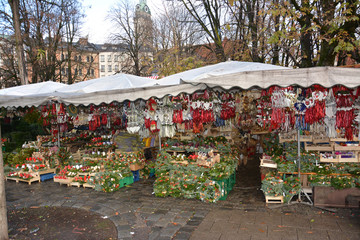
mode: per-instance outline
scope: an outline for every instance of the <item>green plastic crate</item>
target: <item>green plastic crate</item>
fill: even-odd
[[[226,179],[222,179],[224,180],[215,180],[215,182],[219,184],[220,188],[221,195],[219,200],[226,200],[228,193],[229,189],[228,188],[228,181],[230,180]]]
[[[133,183],[134,183],[134,179],[133,176],[128,176],[130,177],[125,177],[124,180],[124,186],[129,185]]]

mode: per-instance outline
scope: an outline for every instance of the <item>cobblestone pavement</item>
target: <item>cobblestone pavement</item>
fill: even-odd
[[[107,193],[97,192],[92,189],[88,189],[73,187],[68,187],[49,181],[29,185],[24,183],[6,182],[7,208],[18,208],[36,206],[63,206],[83,209],[96,212],[111,219],[117,227],[119,239],[154,239],[158,240],[167,239],[207,239],[303,239],[360,239],[360,212],[356,210],[339,210],[336,214],[301,204],[272,208],[266,208],[261,192],[254,186],[242,187],[241,184],[237,184],[226,200],[213,204],[202,202],[198,200],[155,197],[152,193],[153,180],[141,180],[128,187],[123,188],[114,193]]]

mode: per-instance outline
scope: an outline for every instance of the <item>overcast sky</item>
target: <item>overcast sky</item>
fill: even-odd
[[[108,34],[111,28],[111,23],[105,19],[110,8],[114,6],[120,0],[84,0],[83,3],[86,16],[84,24],[81,32],[83,37],[89,35],[89,42],[94,43],[103,43],[107,41]],[[153,16],[162,6],[162,0],[147,0],[147,3]],[[139,3],[139,0],[128,0],[135,3],[135,4]]]

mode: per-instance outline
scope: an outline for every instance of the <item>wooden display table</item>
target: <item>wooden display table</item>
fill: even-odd
[[[56,171],[56,169],[44,169],[44,170],[33,172],[24,172],[22,173],[27,173],[32,175],[34,177],[30,179],[24,179],[16,177],[6,177],[6,180],[9,180],[16,181],[16,183],[21,182],[27,182],[30,186],[32,182],[37,182],[35,181],[41,182],[41,175],[43,175],[51,173],[55,173]]]

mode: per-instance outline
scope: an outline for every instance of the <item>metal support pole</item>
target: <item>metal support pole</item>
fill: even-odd
[[[300,188],[302,188],[300,179],[301,179],[301,155],[300,136],[300,130],[299,128],[297,132],[297,136],[298,152],[298,173]],[[300,191],[298,196],[298,200],[301,201],[301,191]]]

